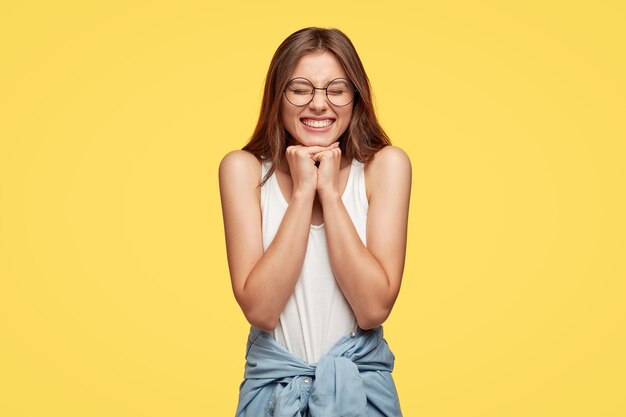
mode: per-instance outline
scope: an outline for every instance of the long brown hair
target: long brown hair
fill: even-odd
[[[283,41],[274,54],[266,78],[260,114],[256,127],[249,141],[242,149],[250,152],[258,158],[271,160],[271,167],[259,185],[263,185],[272,174],[276,166],[282,162],[287,145],[287,134],[280,117],[280,100],[292,73],[301,57],[308,53],[316,51],[329,51],[337,58],[347,75],[358,91],[356,95],[349,126],[339,139],[342,154],[350,159],[354,158],[361,162],[369,161],[377,151],[392,143],[380,125],[376,117],[372,100],[369,80],[359,57],[350,39],[338,29],[327,29],[315,27],[308,27],[295,32]]]

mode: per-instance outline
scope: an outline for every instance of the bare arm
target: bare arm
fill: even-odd
[[[315,163],[308,154],[318,149],[311,148],[304,150],[300,147],[287,150],[294,180],[293,192],[288,207],[277,232],[267,251],[263,252],[260,203],[257,192],[261,171],[259,162],[254,156],[246,151],[240,150],[231,152],[224,157],[219,168],[220,192],[225,231],[227,254],[233,290],[236,299],[250,324],[270,332],[276,327],[281,313],[293,291],[301,271],[308,241],[313,202],[315,195],[316,172]]]
[[[411,167],[409,157],[399,148],[388,146],[378,152],[369,164],[368,171],[368,183],[369,205],[367,223],[367,248],[361,241],[338,192],[331,184],[330,179],[326,184],[326,190],[320,192],[320,199],[322,203],[331,265],[339,286],[354,311],[359,326],[364,329],[374,328],[385,321],[391,311],[399,291],[405,261],[409,205],[411,182]],[[329,168],[327,179],[334,175]]]

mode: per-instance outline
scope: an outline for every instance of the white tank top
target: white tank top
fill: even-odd
[[[336,281],[330,262],[324,224],[310,226],[308,242],[302,269],[294,290],[281,315],[277,326],[273,333],[274,338],[288,350],[311,364],[319,361],[320,357],[328,351],[338,339],[356,330],[357,324],[355,316]],[[353,158],[342,200],[362,242],[366,246],[366,223],[368,207],[364,177],[364,164]],[[268,249],[277,232],[287,208],[288,204],[280,189],[274,172],[261,189],[262,231],[264,252]],[[270,161],[262,161],[262,179],[270,167]]]

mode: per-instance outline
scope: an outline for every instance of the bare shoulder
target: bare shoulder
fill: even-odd
[[[405,151],[399,147],[390,145],[384,147],[376,153],[372,159],[365,164],[366,187],[368,200],[375,194],[382,190],[388,191],[410,187],[412,172],[411,162]]]
[[[391,168],[410,168],[410,160],[406,152],[399,147],[390,145],[383,148],[377,152],[369,163],[370,169],[378,170],[382,169],[383,170]]]
[[[230,183],[235,182],[242,185],[248,183],[252,183],[256,186],[260,180],[261,172],[261,162],[255,155],[245,150],[234,150],[227,153],[222,159],[219,166],[219,174],[220,184]]]
[[[239,149],[228,152],[222,159],[220,163],[219,170],[220,174],[248,173],[250,171],[259,171],[261,163],[257,157],[248,151]]]

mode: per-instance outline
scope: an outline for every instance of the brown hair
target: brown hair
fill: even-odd
[[[271,167],[262,181],[260,185],[264,184],[274,171],[275,167],[282,161],[287,145],[287,134],[280,117],[280,99],[292,73],[301,57],[313,51],[329,51],[338,59],[347,75],[358,91],[356,95],[351,118],[348,127],[338,140],[343,154],[350,159],[354,158],[361,162],[369,161],[377,151],[392,143],[380,125],[376,117],[372,100],[369,80],[359,57],[352,43],[344,33],[337,29],[328,29],[313,27],[308,27],[295,32],[284,40],[273,55],[266,78],[260,114],[256,127],[249,141],[242,149],[250,152],[258,158],[271,160]]]

